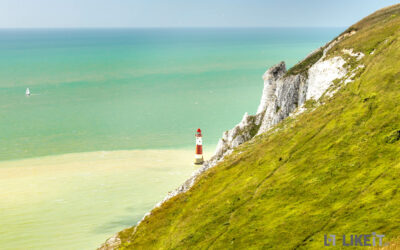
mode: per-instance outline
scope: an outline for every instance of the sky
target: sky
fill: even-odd
[[[383,7],[399,3],[400,0],[258,0],[204,0],[198,1],[186,0],[58,0],[0,0],[0,28],[74,28],[129,27],[343,27],[351,25],[365,16]]]

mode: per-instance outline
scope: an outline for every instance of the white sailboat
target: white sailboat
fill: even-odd
[[[26,96],[30,96],[31,94],[29,88],[27,88],[26,91]]]

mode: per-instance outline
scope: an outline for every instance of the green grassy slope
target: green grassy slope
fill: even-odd
[[[360,63],[367,66],[356,75],[354,82],[342,87],[332,98],[324,100],[324,104],[297,117],[287,119],[272,131],[257,137],[237,148],[234,153],[217,166],[204,173],[190,191],[173,198],[158,208],[136,228],[127,229],[119,233],[123,248],[146,249],[252,249],[264,248],[287,249],[297,248],[312,249],[322,249],[324,234],[356,234],[376,232],[386,234],[388,239],[400,236],[400,4],[377,12],[349,28],[358,32],[344,39],[332,49],[329,56],[339,55],[344,47],[365,53],[365,57],[358,62],[349,62],[352,67]]]

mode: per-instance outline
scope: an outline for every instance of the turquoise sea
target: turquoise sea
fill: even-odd
[[[115,232],[135,223],[169,191],[185,180],[195,168],[191,164],[195,129],[202,128],[205,151],[210,155],[223,132],[238,123],[245,112],[255,113],[260,99],[263,86],[262,75],[269,67],[283,60],[290,67],[314,50],[329,41],[341,32],[343,28],[247,28],[183,29],[65,29],[0,30],[0,235],[0,249],[94,249]],[[25,90],[29,86],[32,96],[25,97]]]

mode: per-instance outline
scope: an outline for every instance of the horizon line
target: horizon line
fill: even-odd
[[[255,28],[346,28],[350,26],[136,26],[138,27],[132,26],[126,26],[128,27],[120,26],[109,26],[111,27],[103,26],[98,26],[76,27],[72,26],[70,27],[0,27],[0,30],[23,29],[33,29],[31,30],[38,29],[189,29],[216,29],[227,28],[225,29],[233,28],[231,29],[246,28],[250,28],[248,29]]]

